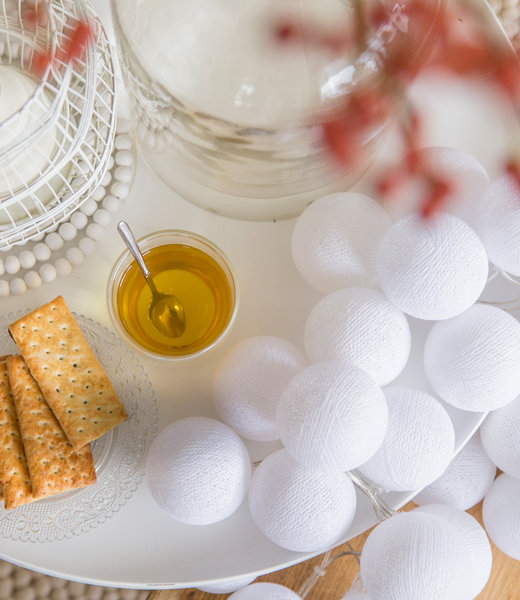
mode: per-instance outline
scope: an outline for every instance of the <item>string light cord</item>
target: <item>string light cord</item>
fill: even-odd
[[[378,520],[382,521],[395,515],[397,511],[390,507],[380,496],[383,490],[375,486],[361,475],[359,472],[354,470],[347,472],[356,487],[369,498],[372,504],[373,508]]]
[[[361,553],[354,550],[351,545],[347,543],[349,550],[337,553],[339,554],[332,555],[332,551],[328,551],[324,556],[320,565],[314,566],[313,571],[309,577],[305,581],[299,590],[298,595],[304,600],[312,590],[320,578],[326,575],[326,571],[329,566],[333,564],[336,560],[345,556],[353,556],[359,565]]]

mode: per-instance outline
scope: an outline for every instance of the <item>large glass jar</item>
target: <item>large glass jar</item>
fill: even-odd
[[[370,30],[363,47],[354,44],[339,50],[319,40],[349,35],[354,17],[353,0],[111,0],[116,34],[125,82],[130,96],[138,140],[145,156],[158,175],[187,199],[209,210],[230,216],[249,219],[274,219],[296,215],[309,203],[324,193],[346,188],[356,180],[365,168],[384,128],[383,122],[362,140],[365,159],[348,170],[339,169],[322,143],[320,123],[360,81],[378,72],[386,44],[397,36],[409,35],[406,15],[399,14],[399,5],[392,0],[364,0],[395,14],[395,23]],[[283,44],[272,35],[279,23],[292,23],[312,32],[313,41],[306,37],[297,43]],[[410,44],[411,53],[424,44],[422,39]],[[442,0],[423,0],[430,5],[440,5]]]

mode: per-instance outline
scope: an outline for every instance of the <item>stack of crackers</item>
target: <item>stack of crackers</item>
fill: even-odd
[[[126,419],[127,415],[106,374],[61,296],[18,320],[9,327],[10,334],[19,347],[20,355],[0,356],[0,488],[3,493],[5,508],[9,509],[65,491],[85,487],[96,482],[95,467],[90,444]]]

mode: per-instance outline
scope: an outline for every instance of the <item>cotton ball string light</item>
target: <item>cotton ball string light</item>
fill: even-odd
[[[414,510],[438,516],[452,524],[460,537],[470,560],[470,568],[465,574],[467,578],[465,585],[470,598],[476,598],[484,588],[488,581],[492,567],[492,550],[486,532],[476,519],[462,510],[454,507],[442,504],[429,504]]]
[[[445,401],[459,409],[471,411],[487,411],[497,409],[512,401],[520,392],[520,324],[513,316],[502,310],[493,306],[477,304],[458,316],[446,321],[436,323],[432,328],[426,340],[424,351],[424,365],[427,376],[436,393]]]
[[[259,583],[255,583],[240,590],[231,595],[228,600],[301,600],[300,596],[288,588],[278,584],[263,582]]]
[[[281,449],[268,456],[258,467],[252,477],[249,495],[249,505],[253,519],[265,536],[275,543],[289,550],[300,552],[310,552],[323,550],[336,544],[346,533],[353,519],[356,508],[356,495],[353,483],[346,473],[326,472],[308,468],[295,461],[286,449]]]
[[[475,217],[478,202],[490,182],[488,173],[481,163],[472,155],[458,148],[439,146],[420,148],[414,154],[414,159],[421,164],[422,170],[436,178],[450,181],[450,188],[444,199],[445,210],[463,220],[471,227],[475,227]],[[389,194],[385,207],[390,215],[395,221],[411,213],[420,211],[424,197],[424,181],[422,177],[408,178],[406,185],[397,187],[395,192]]]
[[[463,221],[446,213],[438,213],[431,219],[427,220],[417,214],[407,216],[395,223],[385,235],[378,249],[376,262],[380,285],[386,296],[404,312],[419,319],[432,320],[448,319],[463,312],[476,302],[486,285],[488,273],[488,259],[483,245],[476,233]]]
[[[504,472],[512,476],[520,479],[520,397],[517,397],[514,401],[494,411],[489,414],[481,427],[480,432],[482,443],[485,451],[493,463]]]
[[[323,298],[312,309],[306,321],[304,331],[304,344],[306,354],[311,362],[323,360],[340,359],[365,371],[381,385],[385,385],[397,377],[405,366],[409,356],[411,344],[411,335],[407,317],[379,291],[368,288],[354,287],[334,292]]]
[[[374,483],[386,490],[399,491],[419,489],[437,479],[444,471],[453,457],[455,437],[453,425],[449,416],[438,400],[421,390],[398,386],[391,386],[384,389],[389,411],[388,427],[383,443],[371,459],[361,466],[359,470]]]
[[[388,422],[388,411],[384,395],[378,384],[363,371],[337,361],[327,361],[313,364],[293,377],[283,392],[277,411],[277,423],[282,442],[292,456],[299,462],[311,468],[343,472],[353,469],[368,460],[383,442]]]
[[[239,507],[247,493],[251,470],[251,464],[246,447],[237,434],[226,425],[216,420],[204,417],[191,417],[169,424],[153,441],[149,450],[146,461],[146,476],[149,489],[155,501],[174,518],[185,523],[200,525],[218,522],[228,517]]]
[[[441,476],[432,483],[427,486],[414,498],[414,502],[420,505],[440,503],[445,504],[464,510],[471,508],[481,501],[489,490],[496,475],[496,467],[488,457],[481,443],[479,433],[476,433],[464,446],[454,458]]]
[[[512,176],[505,176],[491,183],[477,205],[477,228],[485,247],[491,262],[498,268],[516,276],[520,275],[520,187]]]
[[[226,354],[217,367],[213,377],[212,398],[218,416],[244,438],[259,441],[269,441],[278,439],[279,435],[275,421],[277,404],[284,388],[292,377],[307,365],[303,352],[292,343],[275,336],[259,336],[249,338],[238,343]]]
[[[246,586],[256,579],[256,576],[247,575],[245,576],[235,577],[211,584],[196,587],[201,591],[212,594],[228,594],[236,591]]]
[[[375,257],[377,248],[384,234],[391,224],[391,220],[385,210],[374,199],[362,194],[350,192],[331,194],[318,199],[306,208],[297,220],[293,231],[291,247],[293,259],[298,270],[304,279],[313,287],[322,292],[327,293],[350,286],[362,286],[374,284],[376,280]]]
[[[488,535],[494,543],[501,551],[515,559],[520,561],[520,480],[504,473],[498,476],[484,500],[483,507],[483,522]]]
[[[465,586],[468,571],[471,567],[468,553],[454,526],[446,520],[434,515],[413,511],[406,513],[400,513],[380,523],[370,534],[362,550],[360,567],[363,584],[372,600],[471,600],[472,598]]]

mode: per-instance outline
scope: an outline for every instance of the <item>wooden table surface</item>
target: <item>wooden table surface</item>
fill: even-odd
[[[520,562],[505,555],[492,544],[493,552],[493,567],[490,579],[482,593],[478,596],[478,600],[520,600]],[[358,574],[359,570],[355,557],[345,556],[338,559],[327,568],[325,575],[321,577],[306,598],[306,600],[341,600]],[[282,584],[298,592],[306,580],[313,572],[313,567],[322,563],[322,556],[270,575],[260,577],[256,581],[268,581]],[[226,600],[230,594],[220,595],[211,595],[192,589],[187,590],[165,590],[152,592],[147,600]],[[361,551],[369,531],[351,540],[350,544],[355,551]],[[482,523],[481,503],[468,511]],[[334,550],[333,555],[349,549],[345,544]],[[404,510],[415,507],[411,502]]]

